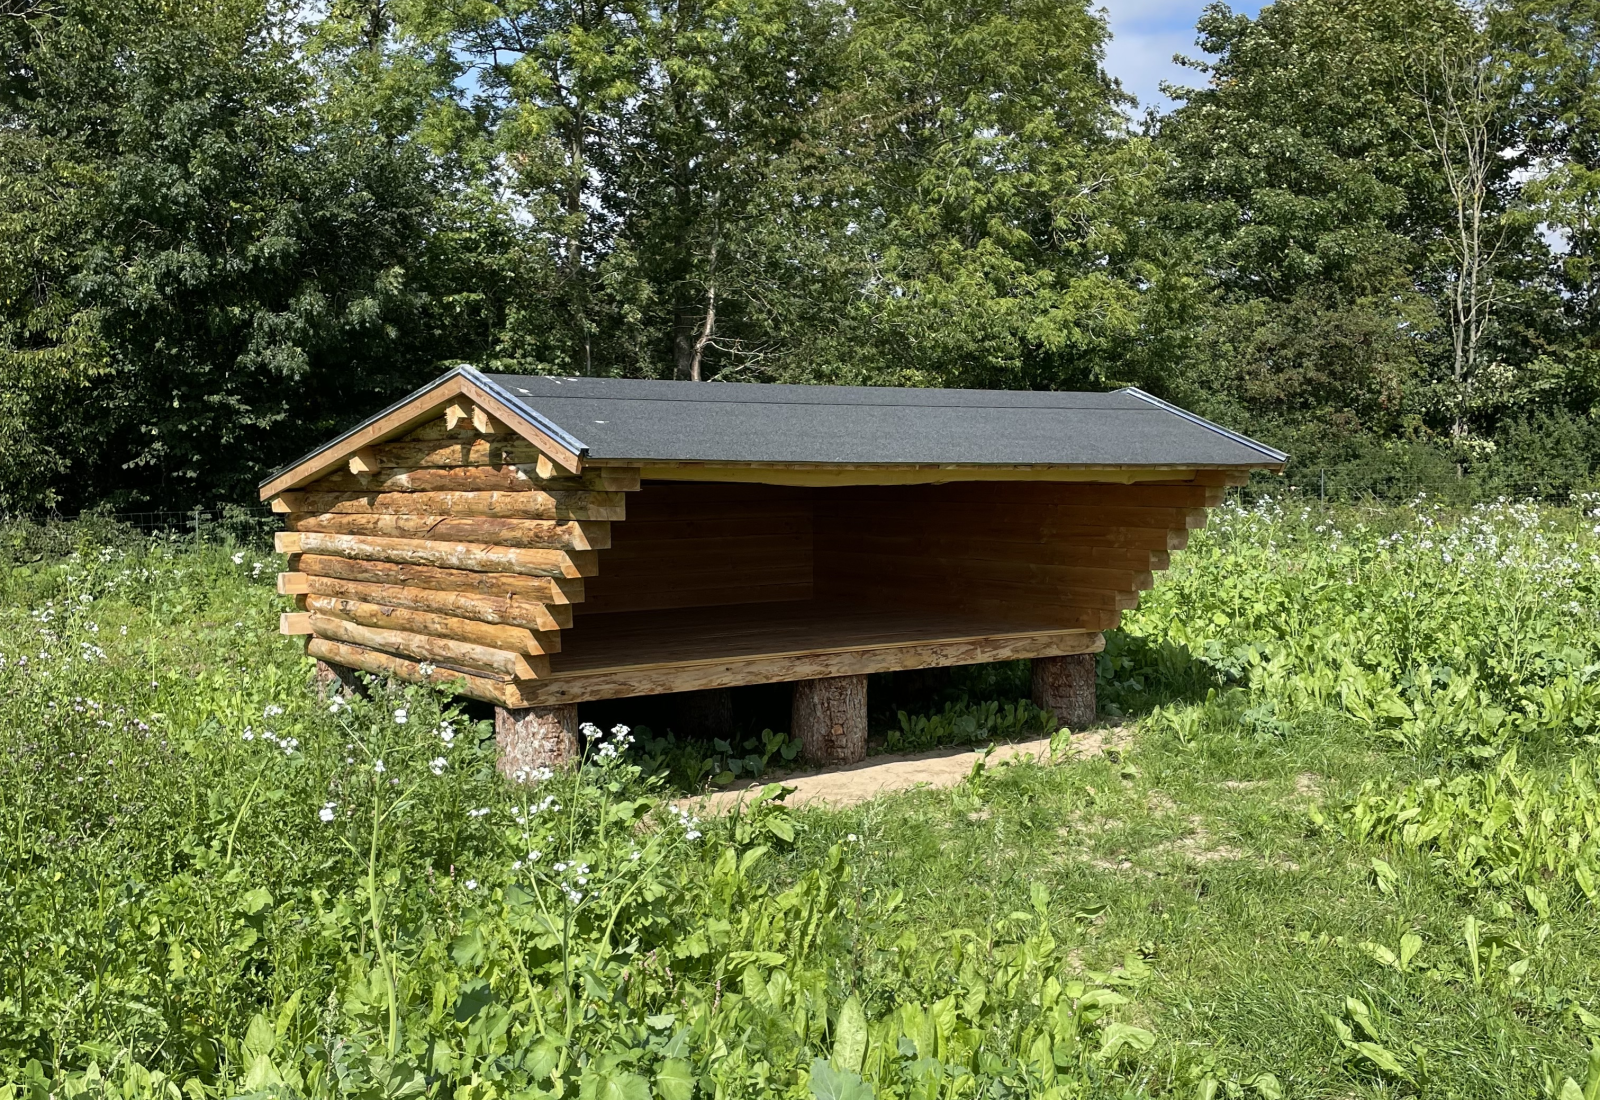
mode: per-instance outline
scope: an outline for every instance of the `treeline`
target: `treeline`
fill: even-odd
[[[1171,113],[1143,115],[1100,65],[1108,28],[1086,0],[341,0],[324,7],[270,0],[8,0],[0,25],[0,510],[248,499],[260,474],[461,360],[502,371],[901,385],[1071,389],[1137,384],[1292,451],[1295,478],[1339,493],[1510,492],[1558,496],[1591,483],[1600,464],[1600,327],[1592,273],[1600,183],[1600,0],[1503,0],[1467,9],[1450,0],[1278,0],[1252,19],[1213,5],[1197,27],[1205,55]]]

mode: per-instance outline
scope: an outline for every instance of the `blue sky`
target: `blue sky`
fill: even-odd
[[[1154,105],[1164,108],[1171,103],[1158,91],[1161,81],[1193,82],[1198,74],[1175,65],[1171,60],[1173,54],[1199,55],[1195,42],[1195,24],[1205,4],[1203,0],[1102,0],[1114,36],[1106,48],[1106,66],[1109,73],[1121,79],[1124,87],[1139,98],[1141,115],[1144,107]],[[1231,5],[1236,12],[1255,14],[1261,5],[1253,0],[1240,0]]]

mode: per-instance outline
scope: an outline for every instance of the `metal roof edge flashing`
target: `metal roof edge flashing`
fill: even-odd
[[[525,401],[470,365],[462,364],[456,370],[471,378],[473,382],[510,407],[514,408],[533,425],[567,447],[581,457],[587,457],[589,453],[588,445],[528,405]]]
[[[1289,455],[1224,427],[1154,396],[1136,387],[1130,386],[1117,391],[1128,394],[1190,422],[1214,432],[1232,441],[1262,453],[1277,463],[1287,462]]]
[[[588,455],[588,447],[570,433],[557,425],[467,363],[460,363],[438,377],[354,425],[331,440],[274,469],[258,482],[258,489],[263,488],[284,473],[340,446],[353,435],[408,404],[426,396],[454,378],[463,377],[512,409],[531,424],[583,457]]]

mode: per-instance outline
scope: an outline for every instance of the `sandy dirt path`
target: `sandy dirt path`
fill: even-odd
[[[809,773],[772,774],[753,782],[677,801],[678,805],[699,814],[726,813],[755,794],[767,783],[779,782],[794,789],[784,802],[791,807],[811,803],[833,806],[856,805],[883,794],[923,787],[942,788],[953,786],[967,778],[982,749],[952,748],[913,754],[886,754],[869,757],[861,763]],[[1074,734],[1067,748],[1052,762],[1049,737],[999,745],[989,758],[989,768],[1028,757],[1043,764],[1098,755],[1126,744],[1130,733],[1125,727],[1103,727]]]

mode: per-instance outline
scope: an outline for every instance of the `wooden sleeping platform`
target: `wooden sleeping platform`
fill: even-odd
[[[287,519],[277,547],[291,558],[278,586],[299,605],[283,617],[283,631],[304,636],[326,679],[356,671],[440,684],[496,705],[504,771],[517,776],[575,753],[578,702],[794,681],[796,729],[815,758],[848,761],[864,751],[867,673],[1034,658],[1036,698],[1070,723],[1092,714],[1093,652],[1225,492],[1255,468],[1280,469],[1285,456],[1140,393],[1042,394],[679,383],[482,375],[461,367],[265,481],[261,493]]]

